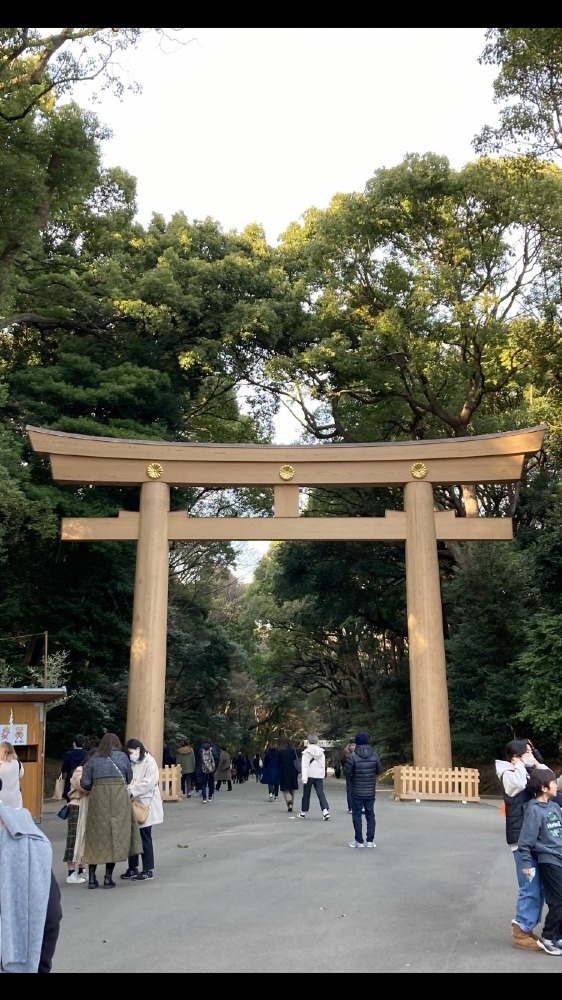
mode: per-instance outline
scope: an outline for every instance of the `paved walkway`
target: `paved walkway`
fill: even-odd
[[[266,788],[252,779],[229,792],[223,786],[213,802],[203,805],[198,798],[165,805],[165,823],[154,830],[156,869],[153,882],[120,882],[114,890],[66,885],[63,861],[67,825],[55,815],[61,803],[47,800],[41,827],[54,844],[54,870],[63,891],[63,918],[53,973],[561,973],[562,958],[510,948],[510,925],[516,893],[515,869],[506,844],[499,799],[478,804],[393,802],[387,790],[377,793],[376,851],[348,849],[354,832],[346,806],[344,781],[331,776],[324,782],[331,810],[331,821],[323,823],[314,792],[306,821],[287,813],[283,799],[269,804]],[[116,876],[127,866],[116,865]]]

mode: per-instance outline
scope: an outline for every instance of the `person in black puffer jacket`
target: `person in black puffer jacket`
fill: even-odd
[[[344,765],[345,776],[350,779],[352,790],[352,816],[355,838],[348,845],[353,848],[372,848],[377,847],[374,840],[375,832],[375,818],[374,807],[376,792],[376,776],[382,772],[383,768],[380,758],[371,745],[367,734],[361,731],[355,738],[355,749],[347,758]],[[364,842],[362,826],[362,814],[364,809],[366,820],[366,845]]]

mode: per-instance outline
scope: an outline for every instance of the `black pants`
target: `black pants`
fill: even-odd
[[[154,856],[152,838],[152,827],[139,827],[139,831],[142,843],[142,867],[144,871],[152,871],[154,868]],[[138,867],[139,861],[139,855],[129,856],[128,865],[129,869],[134,869]]]
[[[37,972],[44,974],[51,972],[53,959],[58,939],[62,915],[61,896],[60,889],[52,871],[51,874],[51,883],[46,915],[42,944]]]
[[[216,783],[216,790],[218,791],[220,788],[221,784],[226,783],[228,787],[228,790],[232,790],[232,781],[229,779],[219,779]]]
[[[543,927],[543,935],[547,940],[558,941],[562,936],[562,867],[550,864],[539,864],[539,871],[548,910]]]

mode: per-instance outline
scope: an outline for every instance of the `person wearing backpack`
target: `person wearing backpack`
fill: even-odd
[[[215,784],[214,775],[217,768],[220,757],[220,751],[218,747],[214,746],[208,738],[204,738],[196,749],[195,754],[197,780],[201,789],[202,802],[212,801],[215,789]]]

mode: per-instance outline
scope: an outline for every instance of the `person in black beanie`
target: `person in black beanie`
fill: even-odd
[[[374,807],[376,792],[376,776],[382,772],[383,768],[380,758],[371,745],[367,733],[359,732],[355,738],[355,750],[348,755],[344,765],[344,770],[351,783],[352,797],[352,818],[354,829],[354,840],[349,843],[350,848],[375,848],[375,818]],[[363,809],[366,817],[366,844],[363,837],[362,819]]]

